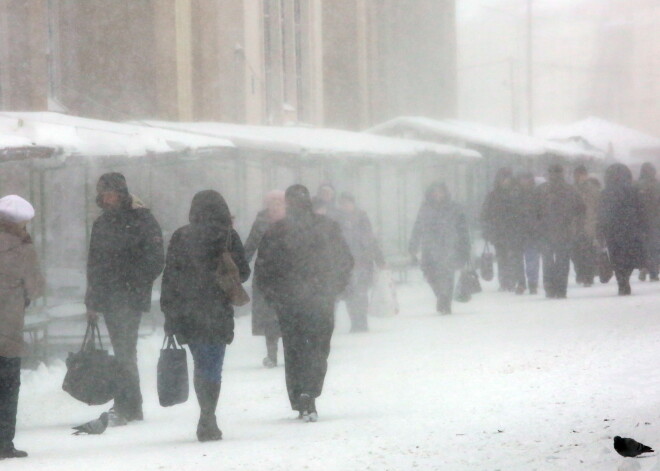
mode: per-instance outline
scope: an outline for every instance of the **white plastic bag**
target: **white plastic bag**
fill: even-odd
[[[378,270],[375,275],[374,284],[369,305],[368,315],[376,317],[391,317],[399,314],[399,307],[391,270]]]

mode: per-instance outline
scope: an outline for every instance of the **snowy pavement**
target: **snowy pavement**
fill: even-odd
[[[660,470],[660,458],[656,454],[643,459],[623,459],[612,450],[613,435],[629,436],[660,449],[660,284],[633,284],[633,297],[617,298],[615,283],[590,288],[570,287],[567,301],[497,293],[491,284],[468,304],[456,304],[452,316],[436,316],[431,292],[420,282],[399,287],[402,314],[392,319],[371,319],[372,333],[351,335],[343,307],[339,312],[324,395],[318,402],[320,421],[315,424],[300,423],[287,404],[283,366],[269,371],[260,366],[265,350],[263,339],[250,337],[250,317],[237,319],[237,337],[228,350],[218,417],[225,437],[221,442],[199,444],[194,437],[198,410],[193,391],[188,403],[166,409],[159,407],[155,392],[155,369],[162,336],[158,334],[140,341],[139,352],[146,421],[108,430],[102,436],[72,436],[69,428],[97,416],[105,407],[89,407],[77,402],[60,390],[65,367],[62,362],[23,374],[16,446],[31,453],[29,459],[2,461],[2,470],[263,470],[528,470]]]

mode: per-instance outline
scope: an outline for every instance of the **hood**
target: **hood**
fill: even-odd
[[[632,173],[626,165],[617,163],[607,168],[605,175],[605,184],[606,188],[617,188],[632,185],[633,181]]]

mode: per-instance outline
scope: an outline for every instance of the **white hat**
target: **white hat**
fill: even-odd
[[[21,223],[29,221],[34,217],[35,213],[34,207],[26,200],[16,195],[10,195],[0,199],[0,220],[2,220],[14,223]]]

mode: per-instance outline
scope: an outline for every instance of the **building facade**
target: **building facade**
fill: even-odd
[[[119,120],[151,118],[170,120],[207,120],[257,124],[308,123],[356,130],[401,114],[417,114],[436,117],[453,117],[456,106],[455,0],[140,0],[122,1],[92,0],[5,0],[0,3],[0,108],[10,110],[51,109],[89,117]]]

